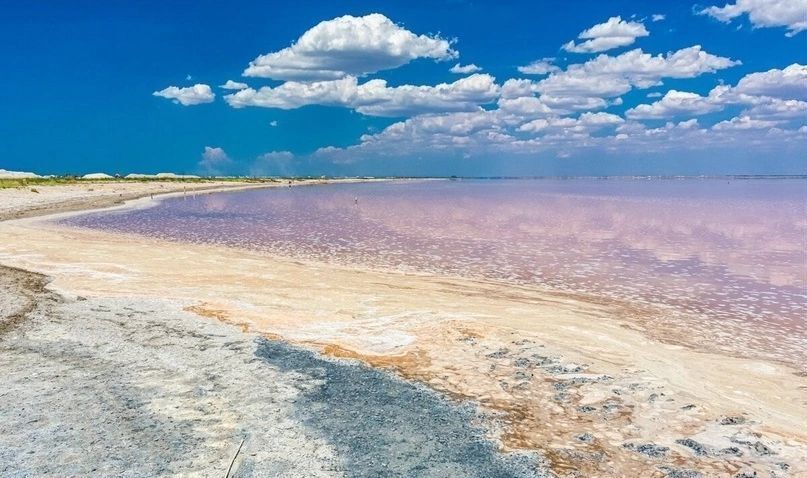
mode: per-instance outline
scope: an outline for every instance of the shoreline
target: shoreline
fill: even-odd
[[[422,271],[415,269],[400,269],[377,267],[361,264],[348,264],[336,261],[321,261],[302,257],[278,255],[263,251],[234,246],[212,246],[213,250],[220,248],[248,255],[266,258],[269,262],[276,261],[303,266],[310,269],[321,267],[343,271],[352,271],[358,273],[376,273],[424,279],[441,279],[473,285],[483,289],[487,288],[499,292],[508,290],[508,295],[529,295],[534,294],[546,299],[562,302],[566,300],[589,304],[598,307],[612,308],[619,315],[618,324],[623,327],[632,329],[666,346],[684,347],[693,351],[740,359],[772,363],[792,370],[795,375],[807,376],[807,364],[800,357],[784,358],[771,353],[763,354],[759,350],[733,349],[713,345],[680,332],[681,325],[662,324],[666,329],[658,327],[659,306],[649,304],[634,304],[626,300],[602,296],[587,292],[573,292],[542,287],[534,284],[510,282],[494,278]],[[86,213],[151,207],[158,201],[178,196],[182,193],[168,193],[152,199],[141,197],[120,204],[102,208],[68,212],[47,213],[47,220],[56,220]],[[130,238],[150,241],[149,237],[121,232],[97,231],[108,237],[123,240]],[[197,245],[205,247],[206,243],[196,243],[154,239],[158,243]],[[96,231],[91,228],[60,224],[55,226],[71,230]],[[236,192],[244,188],[205,191],[201,193]],[[328,182],[307,184],[312,186],[333,184]]]
[[[45,198],[32,197],[39,200],[40,204],[27,204],[23,201],[0,209],[0,222],[5,221],[46,216],[55,218],[63,214],[81,213],[121,208],[136,207],[137,202],[143,200],[161,200],[186,194],[208,194],[220,192],[283,187],[292,187],[378,181],[388,181],[384,179],[312,179],[289,181],[267,181],[263,182],[241,181],[173,182],[149,181],[127,181],[123,182],[109,181],[94,182],[89,180],[79,183],[66,185],[24,186],[0,189],[0,200],[18,198],[21,191],[30,191],[38,196],[53,191],[69,189],[74,193],[84,193],[85,197],[63,198],[57,197],[49,201]],[[100,193],[88,197],[87,192]]]
[[[501,285],[450,278],[353,270],[322,264],[306,264],[224,250],[209,246],[166,243],[145,238],[124,238],[96,231],[71,230],[44,224],[40,219],[0,223],[0,232],[10,233],[11,244],[0,248],[0,262],[54,272],[52,287],[72,295],[158,297],[170,290],[171,299],[193,302],[191,312],[240,325],[250,332],[279,337],[300,345],[315,346],[331,356],[354,358],[451,395],[478,402],[488,412],[501,414],[501,429],[493,433],[510,449],[538,449],[548,456],[556,473],[576,469],[608,476],[607,468],[664,477],[664,466],[729,476],[746,468],[768,472],[786,458],[795,477],[807,466],[796,458],[807,442],[798,413],[805,380],[782,365],[699,352],[658,342],[619,326],[618,309],[530,290],[512,291]],[[777,391],[790,399],[781,405],[752,396],[730,396],[742,387]],[[652,435],[654,446],[667,449],[657,457],[642,452]],[[167,260],[162,264],[137,252],[145,247]],[[723,425],[720,417],[740,415],[744,424]],[[760,455],[753,450],[758,442],[779,455]],[[59,254],[58,244],[74,247],[75,254]],[[227,271],[208,267],[204,263],[228,263]],[[739,457],[720,452],[734,447],[743,453]],[[735,436],[766,432],[753,440]],[[796,382],[783,388],[780,383],[787,376]],[[309,290],[299,292],[297,283],[309,284]],[[688,439],[699,445],[697,454]],[[734,443],[732,437],[752,444]],[[24,241],[34,233],[36,241]],[[626,428],[614,435],[614,427]],[[577,437],[589,434],[592,440]]]

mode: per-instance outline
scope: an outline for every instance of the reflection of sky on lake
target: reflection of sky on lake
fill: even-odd
[[[225,193],[165,200],[154,208],[79,216],[67,222],[77,225],[179,240],[242,247],[289,256],[351,264],[489,278],[626,300],[635,304],[663,306],[665,323],[680,320],[719,346],[767,349],[766,355],[807,356],[807,322],[803,317],[807,303],[807,181],[801,180],[518,180],[381,183],[285,188]]]

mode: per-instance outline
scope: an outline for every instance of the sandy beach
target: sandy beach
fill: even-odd
[[[807,372],[797,364],[714,350],[674,329],[652,327],[633,304],[486,281],[305,262],[216,246],[189,244],[56,225],[48,214],[114,205],[133,198],[125,207],[146,207],[152,194],[181,193],[184,186],[143,182],[92,186],[0,190],[0,346],[6,359],[0,366],[0,463],[3,476],[55,475],[225,475],[232,461],[231,476],[336,476],[807,477]],[[206,189],[240,186],[206,183]]]

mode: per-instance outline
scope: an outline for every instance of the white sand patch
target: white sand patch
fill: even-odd
[[[3,169],[0,169],[0,179],[21,179],[36,178],[40,178],[43,176],[30,172],[11,171]]]
[[[94,180],[103,179],[113,179],[114,177],[108,174],[98,172],[100,173],[92,173],[82,176],[82,179]]]

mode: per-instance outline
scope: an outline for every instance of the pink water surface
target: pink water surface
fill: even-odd
[[[224,245],[301,258],[365,266],[476,277],[624,301],[653,309],[658,326],[675,325],[684,332],[691,330],[704,344],[736,352],[747,349],[755,355],[795,362],[807,357],[807,179],[653,179],[561,179],[515,180],[414,181],[281,188],[170,198],[152,208],[82,215],[64,221],[75,226],[146,235],[170,240]]]

